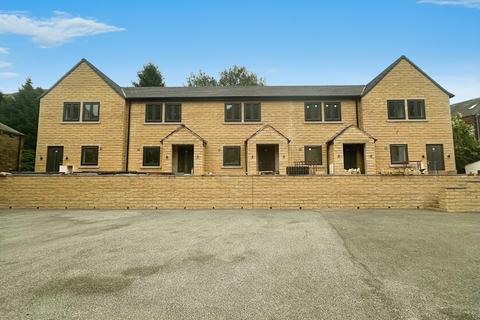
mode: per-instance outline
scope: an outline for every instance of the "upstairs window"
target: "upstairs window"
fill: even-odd
[[[411,119],[425,119],[425,101],[422,99],[413,99],[407,101],[408,109],[408,118]]]
[[[98,165],[98,155],[99,147],[97,146],[82,146],[81,151],[81,165],[94,165],[94,166]]]
[[[321,102],[308,102],[310,103],[305,103],[304,108],[305,117],[305,121],[321,121],[322,119],[321,106]]]
[[[240,166],[241,162],[240,161],[240,146],[224,146],[223,149],[223,166]]]
[[[84,102],[83,105],[83,111],[82,120],[87,122],[90,121],[99,121],[99,113],[100,103],[96,102]]]
[[[143,148],[143,166],[160,166],[160,147],[158,146],[149,146]]]
[[[305,160],[306,164],[322,165],[322,147],[320,146],[305,146],[304,148],[305,156]]]
[[[162,122],[163,105],[161,104],[146,104],[145,109],[145,122]]]
[[[387,101],[388,115],[388,119],[395,120],[402,119],[406,119],[405,112],[405,101],[403,100],[389,100]]]
[[[181,122],[181,104],[177,103],[169,103],[165,104],[165,122]]]
[[[408,162],[408,148],[407,144],[391,144],[390,147],[391,160],[391,164],[404,164]]]
[[[224,108],[225,112],[225,122],[241,122],[241,104],[239,103],[226,103]]]
[[[324,105],[324,113],[325,121],[341,121],[341,103],[339,102],[325,102]]]
[[[79,121],[80,119],[80,103],[78,102],[66,102],[64,103],[63,116],[63,121]]]
[[[261,120],[261,104],[259,103],[244,103],[244,121],[247,122],[260,122]]]

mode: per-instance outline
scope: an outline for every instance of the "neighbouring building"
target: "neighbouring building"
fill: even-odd
[[[480,97],[478,98],[469,100],[457,103],[451,105],[451,110],[452,114],[459,113],[465,122],[473,126],[474,127],[475,137],[480,140]]]
[[[466,165],[465,168],[465,172],[468,174],[479,174],[480,176],[480,161],[477,161]]]
[[[443,88],[406,57],[402,56],[366,85],[281,86],[219,87],[120,87],[84,58],[47,91],[40,99],[36,168],[38,172],[57,172],[61,164],[73,166],[74,171],[146,172],[168,174],[284,174],[306,166],[312,174],[343,174],[350,168],[367,175],[388,172],[411,166],[425,169],[429,173],[447,173],[455,170],[450,108],[449,100],[453,95]]]
[[[20,171],[21,167],[21,157],[23,145],[24,135],[21,133],[1,123],[0,124],[0,172],[9,172]]]

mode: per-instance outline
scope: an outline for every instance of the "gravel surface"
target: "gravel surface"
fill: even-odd
[[[424,210],[162,210],[154,211],[132,210],[0,210],[0,319],[409,319],[480,319],[480,214],[453,214]]]

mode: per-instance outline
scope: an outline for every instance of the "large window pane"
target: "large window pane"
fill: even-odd
[[[305,160],[306,164],[310,164],[321,165],[322,163],[322,147],[320,146],[306,146],[304,147],[305,153]]]
[[[98,165],[98,153],[99,147],[97,146],[82,146],[81,153],[81,165]]]
[[[261,104],[259,103],[245,103],[244,106],[244,121],[247,122],[260,122],[261,120]]]
[[[223,165],[226,166],[240,166],[240,146],[227,146],[223,147]]]
[[[97,102],[86,102],[84,103],[83,104],[83,115],[82,117],[83,121],[99,121],[99,112],[100,104]]]
[[[388,119],[405,119],[405,101],[403,100],[389,100],[387,101],[388,115]]]
[[[404,164],[408,162],[408,146],[405,144],[393,144],[395,145],[390,145],[391,161],[392,164]]]
[[[305,103],[304,108],[305,117],[305,121],[320,121],[322,120],[321,109],[321,102],[312,102],[310,103]]]
[[[170,104],[165,104],[165,122],[181,122],[181,104],[175,103],[168,103]]]
[[[324,113],[325,121],[341,121],[341,103],[339,102],[325,102],[324,105]]]
[[[65,102],[64,105],[63,117],[63,121],[79,121],[80,119],[80,103],[78,102]]]
[[[145,122],[162,122],[162,104],[146,104],[145,111]]]
[[[419,100],[408,100],[407,104],[408,106],[408,118],[411,119],[425,119],[425,103],[423,99],[422,100],[418,99]]]
[[[227,103],[224,108],[225,112],[225,122],[241,122],[241,104],[239,103]]]
[[[151,146],[147,147],[143,147],[143,166],[159,166],[160,164],[160,147],[158,146]]]

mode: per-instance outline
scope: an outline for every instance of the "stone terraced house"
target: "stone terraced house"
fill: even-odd
[[[18,131],[0,122],[0,172],[5,172],[20,171],[21,167],[21,159],[22,151],[24,140],[24,135]]]
[[[143,172],[169,174],[219,174],[223,175],[307,173],[322,174],[344,174],[349,169],[357,169],[364,174],[378,174],[406,168],[425,169],[425,173],[447,173],[455,170],[449,99],[453,96],[407,58],[403,55],[366,85],[211,87],[120,87],[84,58],[40,98],[38,137],[35,171],[40,172],[58,172],[60,165],[72,166],[74,172]]]

